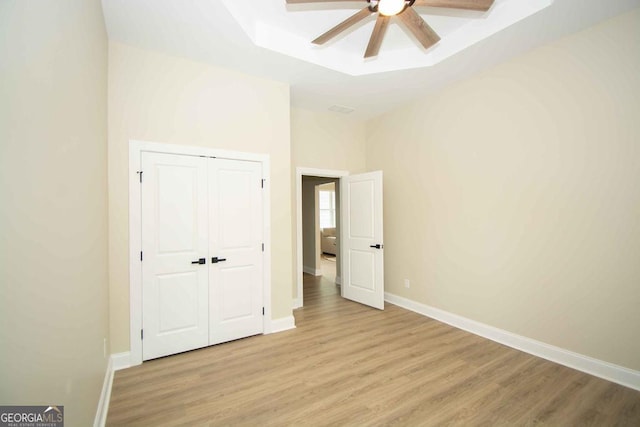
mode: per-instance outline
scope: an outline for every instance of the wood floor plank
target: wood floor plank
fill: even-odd
[[[632,390],[512,349],[389,304],[381,311],[342,299],[336,286],[322,278],[304,275],[305,306],[295,312],[297,329],[271,335],[257,336],[144,363],[140,366],[116,372],[107,421],[108,426],[283,426],[388,425],[411,426],[468,425],[607,425],[640,426],[640,392]]]

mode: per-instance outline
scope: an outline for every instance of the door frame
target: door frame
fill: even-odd
[[[199,156],[259,162],[262,164],[262,178],[264,183],[263,198],[263,236],[265,247],[263,254],[263,302],[265,310],[263,321],[264,335],[273,332],[271,317],[271,236],[270,160],[269,155],[222,150],[199,146],[178,145],[138,140],[129,140],[129,261],[130,317],[130,366],[142,364],[142,341],[140,334],[142,327],[142,271],[140,257],[142,245],[141,220],[141,191],[139,173],[141,169],[141,158],[142,152],[153,152],[170,154]]]
[[[293,310],[303,306],[303,256],[302,247],[303,243],[302,220],[302,180],[303,176],[313,176],[327,178],[341,178],[349,175],[349,171],[310,168],[302,167],[297,167],[296,170],[296,295],[293,299]]]

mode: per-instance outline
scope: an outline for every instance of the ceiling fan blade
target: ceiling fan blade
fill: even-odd
[[[424,20],[416,11],[410,7],[405,9],[402,13],[396,15],[401,21],[411,32],[417,39],[425,49],[427,49],[436,44],[440,39],[438,35]]]
[[[482,11],[486,11],[491,8],[495,0],[416,0],[413,6],[425,6],[436,7]]]
[[[313,44],[321,45],[339,34],[358,22],[364,19],[369,16],[373,13],[369,8],[365,8],[360,11],[347,19],[312,41]]]
[[[364,58],[368,58],[370,57],[377,56],[385,33],[389,23],[390,17],[379,14],[373,31],[368,45],[365,53]]]
[[[298,4],[317,3],[321,3],[340,2],[350,2],[354,3],[356,2],[360,2],[363,0],[286,0],[287,5],[288,4]]]

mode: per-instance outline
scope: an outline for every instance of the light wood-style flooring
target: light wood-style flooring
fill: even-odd
[[[548,425],[553,426],[640,426],[640,392],[629,389],[509,348],[389,304],[383,312],[341,299],[335,285],[325,279],[304,275],[305,307],[295,311],[297,329],[276,334],[253,337],[144,363],[140,366],[116,372],[107,422],[108,426],[291,426],[378,426],[382,425],[415,426],[461,425],[506,426]]]

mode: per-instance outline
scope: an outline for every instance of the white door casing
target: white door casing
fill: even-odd
[[[141,256],[143,247],[142,240],[142,197],[143,177],[142,157],[144,153],[161,153],[210,158],[257,162],[261,165],[263,182],[262,197],[263,212],[262,223],[264,250],[262,254],[262,292],[265,314],[263,319],[264,333],[269,334],[283,329],[284,322],[272,321],[271,302],[271,245],[270,160],[268,154],[223,150],[201,146],[179,145],[137,140],[129,140],[129,160],[128,173],[129,179],[128,204],[129,230],[128,234],[129,250],[128,256],[129,264],[129,342],[130,348],[127,366],[135,366],[143,363],[143,341],[141,334],[143,327],[143,263]],[[290,325],[287,317],[287,328],[296,327]]]
[[[263,231],[262,224],[263,207],[261,190],[262,182],[261,164],[256,162],[218,159],[209,159],[209,198],[210,210],[209,265],[211,286],[209,296],[210,318],[209,345],[263,333],[262,254]]]
[[[342,297],[379,309],[384,309],[384,282],[383,211],[382,170],[368,173],[348,176],[341,179],[341,212],[342,222],[341,243],[342,265]]]
[[[144,344],[143,349],[143,359],[147,360],[201,347],[208,345],[208,273],[206,265],[193,263],[207,254],[208,235],[206,158],[155,153],[143,153],[144,189],[142,193],[142,249],[144,256],[142,267]]]

